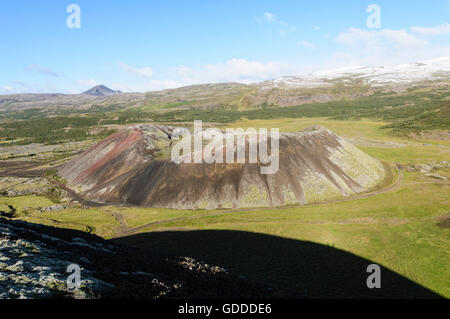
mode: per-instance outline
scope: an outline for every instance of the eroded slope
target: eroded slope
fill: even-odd
[[[186,209],[207,208],[271,207],[292,204],[304,204],[340,198],[374,189],[385,177],[386,173],[382,164],[377,160],[364,153],[350,143],[325,128],[317,126],[298,133],[280,134],[279,145],[279,171],[272,175],[261,175],[260,170],[261,164],[205,164],[175,164],[170,159],[170,151],[175,142],[172,136],[175,128],[149,125],[137,125],[110,136],[81,155],[59,167],[59,174],[69,182],[69,186],[79,192],[86,198],[91,200],[110,203]]]

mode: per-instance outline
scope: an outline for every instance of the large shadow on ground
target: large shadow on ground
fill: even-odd
[[[440,298],[441,296],[394,272],[380,265],[381,269],[381,289],[368,289],[366,283],[367,278],[370,274],[366,272],[367,266],[375,262],[329,246],[308,242],[255,233],[236,231],[222,231],[212,230],[204,231],[153,232],[134,235],[113,240],[117,243],[138,247],[156,252],[187,256],[226,268],[235,274],[242,275],[251,280],[265,283],[274,288],[287,288],[308,298]]]

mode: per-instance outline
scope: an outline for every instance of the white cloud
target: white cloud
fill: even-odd
[[[12,82],[17,85],[21,87],[22,90],[30,90],[32,88],[32,84],[29,83],[24,81],[18,80],[13,80]]]
[[[383,29],[378,31],[376,30],[372,31],[353,28],[349,28],[347,31],[339,33],[337,40],[340,43],[348,45],[361,44],[367,47],[377,47],[389,43],[398,46],[413,48],[423,46],[427,44],[426,40],[415,37],[404,30],[399,30]]]
[[[294,26],[286,26],[286,28],[280,28],[279,31],[280,35],[285,35],[292,32],[294,32],[298,29]]]
[[[77,82],[83,86],[89,88],[91,88],[95,86],[99,85],[99,83],[93,79],[90,79],[86,80],[78,80]]]
[[[314,25],[312,26],[313,30],[318,31],[319,31],[322,29],[318,26]]]
[[[183,66],[178,68],[177,72],[180,77],[186,81],[192,83],[226,82],[231,82],[250,83],[269,79],[292,72],[294,68],[289,64],[282,62],[267,62],[251,61],[243,59],[238,59],[234,58],[224,63],[210,64],[193,69]]]
[[[4,86],[0,88],[0,92],[6,94],[11,93],[15,90],[10,86],[6,85],[7,86]]]
[[[12,94],[35,93],[47,93],[62,92],[62,90],[58,83],[44,82],[46,81],[31,82],[19,80],[10,80],[11,85],[6,85],[0,88],[0,93],[5,94]]]
[[[411,31],[422,35],[450,35],[450,24],[448,23],[444,23],[444,24],[436,26],[437,27],[419,27],[415,26],[411,27]]]
[[[279,19],[278,16],[269,12],[265,12],[262,18],[260,17],[256,18],[258,22],[269,23],[273,24],[278,25],[279,29],[278,30],[279,34],[283,36],[289,33],[297,31],[297,27],[290,24],[284,21]]]
[[[133,67],[123,63],[119,63],[120,67],[129,73],[135,75],[146,78],[151,78],[153,75],[153,71],[151,67],[147,67],[139,68]]]
[[[315,49],[316,47],[316,45],[307,41],[301,41],[300,44],[304,47],[311,49]]]
[[[53,77],[59,77],[60,75],[60,74],[43,66],[37,65],[32,64],[27,66],[27,70],[30,71],[36,72],[41,74]]]
[[[410,33],[406,30],[393,30],[389,29],[373,30],[363,30],[355,28],[350,28],[345,31],[340,33],[336,39],[337,43],[342,44],[344,48],[335,53],[331,63],[342,66],[351,65],[380,65],[399,64],[430,59],[442,56],[447,56],[450,48],[446,47],[441,44],[432,43],[421,37]]]
[[[264,15],[266,22],[273,22],[277,21],[277,16],[268,12],[265,12]]]
[[[229,82],[237,82],[247,84],[272,79],[284,75],[292,75],[297,73],[298,69],[287,63],[274,61],[270,62],[251,61],[243,59],[239,59],[235,58],[221,63],[202,65],[195,67],[188,67],[183,65],[173,68],[165,79],[153,79],[149,81],[139,83],[135,85],[114,83],[113,86],[122,91],[128,92],[132,91],[137,92],[162,90],[197,84]]]
[[[120,83],[112,83],[112,87],[119,90],[123,92],[138,92],[157,91],[174,88],[181,87],[188,84],[174,80],[169,79],[165,80],[158,80],[154,79],[147,82],[144,82],[133,85]]]

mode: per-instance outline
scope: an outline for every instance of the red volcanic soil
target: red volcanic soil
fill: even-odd
[[[102,167],[103,167],[108,163],[106,162],[112,161],[122,153],[134,147],[136,143],[142,139],[142,135],[140,131],[136,129],[130,131],[125,131],[117,133],[109,137],[99,144],[95,145],[81,156],[80,161],[90,161],[93,159],[91,155],[92,154],[98,155],[107,152],[100,159],[95,162],[79,175],[77,177],[75,181],[80,182],[92,175]],[[109,146],[114,147],[108,151]]]

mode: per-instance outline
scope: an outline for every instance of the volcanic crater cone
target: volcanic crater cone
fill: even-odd
[[[268,207],[319,202],[347,197],[356,193],[366,192],[375,188],[386,178],[387,174],[383,164],[360,150],[347,141],[325,128],[316,126],[297,133],[280,133],[279,142],[279,170],[273,175],[264,175],[260,173],[261,163],[252,164],[226,163],[201,164],[187,163],[175,164],[171,159],[171,150],[176,140],[174,136],[175,127],[150,125],[134,125],[110,136],[58,168],[59,175],[66,179],[69,186],[88,200],[107,203],[185,209],[208,208]]]

